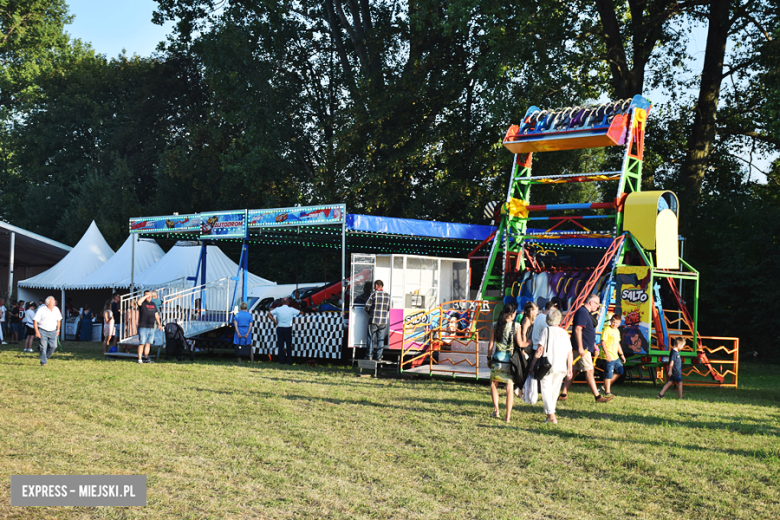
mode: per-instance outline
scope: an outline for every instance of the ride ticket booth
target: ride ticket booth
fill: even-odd
[[[457,300],[467,300],[469,296],[469,261],[465,259],[397,254],[371,254],[353,253],[350,286],[348,298],[349,312],[348,346],[353,349],[368,348],[368,314],[365,309],[365,304],[374,289],[374,281],[381,280],[384,284],[383,290],[389,293],[391,301],[388,335],[385,339],[385,350],[401,352],[404,344],[404,324],[430,319],[428,312],[446,302]]]

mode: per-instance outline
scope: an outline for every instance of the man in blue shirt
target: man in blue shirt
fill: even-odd
[[[270,311],[268,315],[277,326],[277,344],[279,363],[292,365],[292,319],[300,314],[300,311],[290,306],[290,298],[284,297],[282,305]]]
[[[374,286],[374,291],[368,299],[365,308],[366,312],[369,313],[369,346],[366,359],[371,360],[374,356],[374,349],[376,349],[375,359],[380,362],[384,347],[384,340],[389,323],[390,297],[387,293],[383,291],[383,282],[380,280],[376,280]]]
[[[251,345],[251,341],[249,337],[251,333],[252,315],[247,310],[249,305],[245,302],[242,302],[240,306],[240,311],[234,316],[233,324],[235,329],[234,338],[234,345],[236,345],[237,356],[241,346]],[[250,360],[253,361],[253,352],[250,346]]]
[[[582,306],[576,311],[573,322],[572,345],[574,359],[579,358],[573,366],[573,376],[565,382],[563,390],[558,400],[565,401],[568,396],[568,391],[573,381],[580,372],[585,372],[587,382],[597,402],[607,402],[613,398],[609,396],[601,396],[596,386],[594,375],[594,368],[592,360],[598,356],[599,349],[595,342],[596,335],[591,314],[597,311],[601,305],[599,295],[591,294]]]

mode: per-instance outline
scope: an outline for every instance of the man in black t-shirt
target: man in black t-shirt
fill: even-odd
[[[596,334],[591,315],[600,308],[600,296],[591,294],[583,305],[576,311],[573,322],[572,342],[573,358],[578,359],[573,366],[573,376],[565,382],[563,390],[558,400],[563,401],[567,399],[570,386],[580,372],[585,372],[587,382],[597,402],[607,402],[613,397],[600,395],[595,382],[593,361],[598,355],[599,350],[595,340]]]
[[[139,309],[138,328],[139,343],[138,352],[138,363],[151,363],[149,355],[151,344],[154,340],[155,330],[155,322],[161,331],[163,328],[157,307],[152,300],[152,295],[151,291],[145,291],[143,297],[138,300],[137,303]]]

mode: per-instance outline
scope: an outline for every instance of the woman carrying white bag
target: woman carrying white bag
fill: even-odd
[[[541,394],[548,423],[557,424],[556,411],[557,398],[562,384],[566,377],[572,377],[572,347],[569,335],[564,329],[558,326],[561,322],[562,316],[558,309],[553,308],[547,313],[546,320],[548,326],[542,333],[540,340],[540,345],[530,365],[535,368],[538,361],[542,356],[546,356],[550,364],[550,371],[540,380]],[[530,374],[528,379],[532,378],[534,374]],[[535,380],[531,386],[535,386]]]

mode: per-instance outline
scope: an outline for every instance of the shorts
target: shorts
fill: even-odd
[[[624,375],[624,368],[622,362],[618,359],[614,360],[606,363],[604,379],[612,379],[612,378],[616,372],[619,375]]]
[[[669,377],[669,381],[671,382],[678,383],[682,383],[682,377],[683,376],[674,374]]]
[[[584,356],[581,357],[572,367],[574,371],[585,372],[595,370],[592,362],[592,357],[591,352],[586,350]],[[576,358],[579,354],[575,351],[572,355]]]
[[[139,344],[143,345],[148,343],[149,344],[153,343],[155,338],[155,328],[138,328],[139,340]]]
[[[33,336],[35,335],[35,331],[33,326],[26,325],[26,332],[28,336]]]

